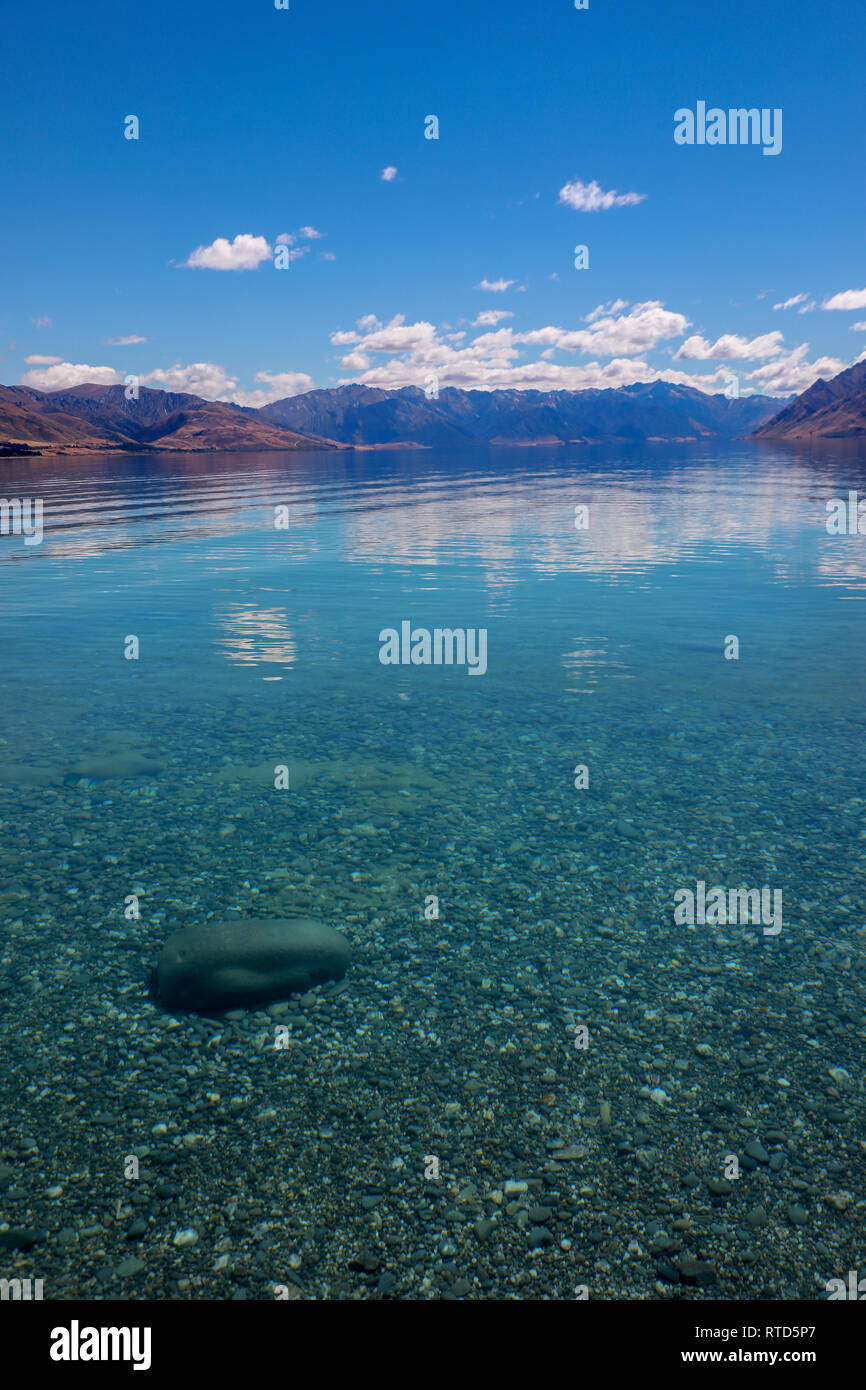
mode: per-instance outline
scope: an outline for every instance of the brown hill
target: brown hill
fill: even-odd
[[[846,438],[866,435],[866,362],[860,362],[827,381],[822,378],[805,391],[783,410],[752,433],[751,437],[771,439]]]
[[[50,447],[60,451],[78,450],[282,451],[343,448],[330,440],[302,435],[261,416],[259,412],[223,402],[208,401],[194,395],[141,388],[136,399],[127,400],[124,387],[88,383],[55,392],[43,392],[24,387],[0,388],[0,439]]]
[[[101,450],[110,447],[116,448],[121,446],[112,432],[59,410],[48,414],[40,410],[38,401],[34,403],[32,397],[39,393],[32,393],[26,388],[0,386],[0,440],[11,443],[26,443],[37,448],[44,445],[51,452],[55,446],[65,446],[71,448]]]

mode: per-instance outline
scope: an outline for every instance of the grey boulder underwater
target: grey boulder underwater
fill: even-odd
[[[305,992],[318,983],[344,976],[352,953],[348,940],[335,929],[311,918],[287,919],[247,919],[196,926],[176,932],[164,943],[151,979],[152,992],[160,1004],[171,1010],[203,1012],[258,1005],[286,999],[292,993]]]

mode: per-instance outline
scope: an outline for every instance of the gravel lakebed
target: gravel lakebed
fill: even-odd
[[[0,785],[4,859],[0,1151],[0,1275],[43,1278],[45,1299],[815,1299],[863,1262],[863,962],[853,905],[819,880],[824,844],[820,814],[791,847],[822,910],[804,911],[776,938],[746,927],[690,928],[672,924],[670,837],[662,804],[652,829],[617,791],[592,801],[535,791],[516,764],[508,797],[493,776],[455,799],[456,771],[411,742],[390,761],[370,734],[344,756],[298,764],[300,791],[281,799],[257,773],[262,739],[224,761],[204,794],[187,741],[176,763],[163,745],[155,774],[129,764]],[[340,928],[353,944],[347,977],[268,1008],[214,1017],[166,1014],[148,997],[147,973],[169,932],[195,920],[308,915]],[[732,829],[710,798],[689,823],[700,850],[673,850],[712,883],[713,836],[728,845]],[[148,754],[147,730],[103,741],[101,758]],[[140,918],[123,918],[126,895],[140,894]],[[431,893],[440,896],[439,918],[424,918]],[[727,1156],[737,1155],[740,1176],[725,1178]]]

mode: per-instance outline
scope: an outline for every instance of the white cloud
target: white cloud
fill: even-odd
[[[166,369],[158,369],[139,376],[139,384],[172,392],[193,394],[213,401],[230,395],[237,389],[237,380],[218,364],[205,362],[185,365],[177,363]]]
[[[30,355],[25,358],[25,363],[29,365],[55,365],[63,362],[63,357],[52,356]]]
[[[632,354],[642,353],[668,337],[682,335],[689,321],[655,301],[633,306],[630,314],[602,319],[589,328],[577,330],[549,327],[518,334],[512,328],[489,325],[494,331],[480,333],[465,344],[424,321],[407,325],[403,315],[363,333],[333,333],[332,343],[353,349],[341,359],[342,382],[353,381],[386,388],[423,384],[426,373],[435,369],[441,385],[478,389],[514,388],[543,390],[611,386],[659,380],[675,381],[709,391],[723,389],[725,376],[721,371],[699,378],[678,370],[659,371]],[[604,366],[594,359],[584,366],[566,365],[551,360],[560,350],[613,356]],[[520,361],[531,347],[540,351],[536,360]]]
[[[344,356],[341,360],[341,364],[344,370],[355,372],[366,372],[372,367],[372,359],[364,353],[360,351],[354,351]]]
[[[230,398],[235,404],[257,408],[265,404],[314,389],[315,383],[308,374],[295,372],[272,373],[261,371],[255,374],[254,381],[263,383],[263,387],[250,391],[235,391]]]
[[[323,252],[321,258],[326,261],[335,261],[337,258],[335,254],[327,251]]]
[[[866,331],[866,320],[861,322],[855,323],[849,326],[852,331]]]
[[[325,235],[312,226],[304,226],[299,229],[299,235],[306,239],[320,239]]]
[[[255,375],[254,382],[261,384],[251,391],[239,390],[237,378],[227,372],[223,365],[207,362],[184,365],[178,362],[167,368],[140,374],[138,380],[141,386],[177,393],[197,395],[207,400],[229,401],[241,405],[256,406],[314,389],[314,381],[308,374],[299,372],[272,373],[262,370]],[[28,363],[48,363],[43,369],[29,372],[23,376],[21,384],[47,391],[68,389],[85,383],[107,385],[123,384],[126,373],[109,367],[67,363],[58,358],[27,358]]]
[[[277,236],[275,244],[282,245],[292,246],[296,239],[295,235],[290,233],[284,233]]]
[[[231,243],[227,239],[219,237],[209,246],[199,246],[184,264],[189,267],[226,271],[254,270],[271,256],[271,248],[265,237],[248,234],[238,234]]]
[[[108,385],[118,384],[123,381],[123,373],[107,366],[92,366],[61,361],[53,365],[27,372],[21,377],[21,384],[45,391],[63,390],[86,383]]]
[[[501,321],[514,316],[511,311],[503,311],[487,310],[480,313],[474,321],[472,327],[485,326],[494,326]]]
[[[50,327],[52,326],[52,319],[46,316],[30,320],[37,328]]]
[[[398,170],[396,166],[386,166],[382,171],[380,176],[381,180],[389,182],[397,178]]]
[[[690,323],[685,316],[665,309],[660,300],[633,305],[628,314],[610,315],[595,320],[589,328],[576,330],[548,327],[519,335],[514,341],[545,346],[556,346],[559,350],[611,355],[643,353],[653,348],[661,341],[683,335]]]
[[[616,299],[603,305],[599,305],[584,317],[584,321],[591,323],[604,314],[617,313],[622,309],[628,307],[628,302],[620,299]]]
[[[823,357],[811,363],[804,360],[809,344],[802,344],[798,348],[747,374],[748,378],[756,382],[759,390],[767,394],[778,395],[804,391],[820,378],[830,379],[849,365],[835,358]]]
[[[359,380],[364,384],[390,389],[411,385],[423,386],[426,370],[436,368],[440,384],[468,389],[574,390],[623,386],[641,382],[668,381],[711,392],[723,389],[724,381],[719,373],[708,378],[671,370],[659,371],[640,359],[616,358],[603,365],[596,361],[583,365],[565,365],[545,360],[516,365],[505,362],[478,360],[461,353],[455,361],[444,361],[444,354],[439,354],[428,364],[418,364],[402,359],[395,359],[389,362],[340,379],[340,385]],[[346,362],[344,368],[353,373],[356,368]]]
[[[590,212],[638,204],[648,195],[631,192],[620,195],[613,191],[603,191],[595,180],[588,184],[577,180],[565,184],[559,193],[559,203],[580,211]]]
[[[329,341],[336,346],[346,346],[360,343],[362,333],[370,333],[381,328],[382,324],[374,314],[368,314],[356,320],[358,332],[354,330],[343,330],[332,333]],[[402,322],[402,318],[398,321]]]
[[[123,346],[139,344],[147,342],[147,338],[136,335],[130,335],[128,336],[107,340],[107,345],[116,346]]]
[[[500,293],[505,291],[516,282],[512,279],[501,279],[494,281],[490,281],[485,278],[480,281],[474,288],[477,290],[496,293]]]
[[[784,301],[773,305],[773,311],[785,310],[805,302],[807,298],[806,293],[799,293]]]
[[[777,330],[748,340],[736,334],[722,335],[712,344],[698,334],[687,339],[680,347],[675,355],[674,360],[708,360],[712,359],[725,361],[773,357],[778,355],[782,350],[783,334]]]
[[[405,315],[396,315],[384,328],[370,315],[367,320],[359,320],[359,327],[373,319],[369,330],[363,338],[356,334],[333,334],[331,340],[335,345],[361,343],[365,352],[396,353],[423,353],[436,344],[436,328],[430,323],[422,321],[411,325],[405,325]]]
[[[821,307],[826,310],[854,310],[866,308],[866,289],[848,290],[832,295]]]

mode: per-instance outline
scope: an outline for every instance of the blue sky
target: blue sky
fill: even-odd
[[[742,392],[788,393],[847,367],[866,351],[866,133],[862,99],[866,6],[822,10],[803,0],[739,0],[700,8],[690,0],[592,0],[583,12],[569,0],[413,6],[402,0],[291,0],[287,11],[266,0],[154,0],[131,6],[47,2],[36,11],[4,5],[2,265],[0,380],[50,389],[137,374],[142,383],[250,404],[350,380],[385,386],[422,385],[435,372],[441,386],[575,388],[666,378],[721,391],[732,372]],[[674,112],[711,107],[782,110],[782,151],[765,156],[761,145],[677,145]],[[126,116],[139,116],[140,139],[124,139]],[[574,269],[576,245],[589,247],[589,268]],[[424,139],[426,116],[439,119],[439,140]],[[289,268],[273,264],[281,243]]]

